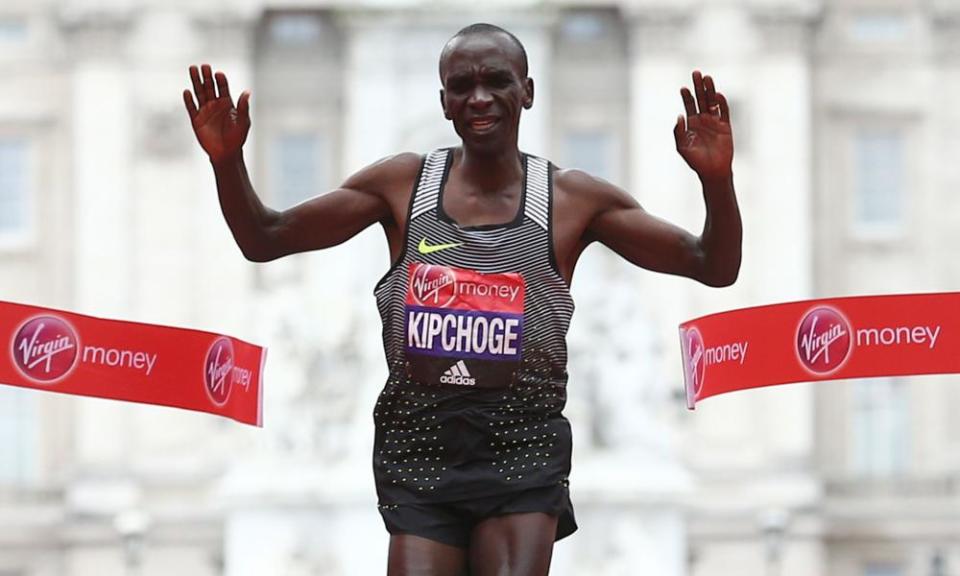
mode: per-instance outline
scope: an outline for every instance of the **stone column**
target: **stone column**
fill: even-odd
[[[744,194],[745,237],[743,306],[813,297],[814,249],[813,224],[813,102],[811,47],[816,4],[810,2],[793,8],[756,9],[749,15],[757,33],[756,55],[742,67],[744,87],[748,76],[753,90],[741,93],[742,113],[749,140],[744,164],[746,180],[738,183]],[[759,396],[753,409],[758,415],[756,432],[767,434],[766,457],[806,467],[813,461],[814,388],[804,386],[786,386],[776,390],[776,398]]]
[[[136,191],[132,189],[133,102],[128,82],[127,46],[134,18],[130,12],[116,7],[96,10],[72,4],[62,12],[62,22],[72,58],[72,127],[75,276],[74,308],[83,313],[115,318],[127,317],[132,309],[136,251],[131,241],[136,220],[134,209]],[[118,461],[129,448],[130,435],[119,433],[104,422],[123,423],[125,407],[117,403],[84,403],[77,415],[77,428],[74,432],[75,460],[95,466]]]
[[[133,18],[128,11],[105,9],[98,11],[75,10],[69,13],[64,23],[72,46],[73,94],[72,101],[74,168],[76,271],[76,306],[87,313],[121,317],[130,312],[135,253],[130,241],[133,222],[131,180],[132,140],[132,101],[127,79],[126,49]]]
[[[924,218],[936,232],[931,252],[935,255],[936,260],[933,287],[951,287],[960,285],[960,265],[951,248],[960,245],[960,229],[957,225],[960,210],[960,164],[956,160],[956,150],[960,149],[960,111],[953,107],[939,105],[939,98],[928,98],[925,112],[934,143],[930,149],[934,151],[923,165],[932,173],[932,210],[925,211]],[[960,89],[960,5],[942,0],[936,2],[932,20],[933,44],[932,73],[936,79],[934,84],[936,93],[950,94]],[[929,414],[917,420],[937,422],[930,429],[928,441],[939,450],[939,467],[946,470],[955,470],[960,463],[960,455],[956,448],[960,424],[947,407],[960,400],[960,394],[954,377],[947,377],[942,383],[941,394],[933,395],[927,389],[927,382],[917,383],[923,387],[922,400],[928,407]]]
[[[663,345],[658,323],[667,312],[675,312],[675,288],[656,288],[657,277],[652,273],[626,269],[628,265],[622,261],[583,281],[592,283],[586,295],[589,302],[602,304],[590,312],[593,327],[598,318],[616,318],[613,324],[595,327],[605,339],[582,371],[590,381],[571,383],[589,386],[604,416],[594,427],[598,444],[576,458],[570,486],[583,532],[567,548],[559,544],[556,555],[557,574],[575,574],[590,571],[614,574],[643,573],[677,576],[685,573],[685,523],[679,501],[690,488],[690,479],[678,458],[675,433],[662,409],[668,407],[665,383],[658,368]],[[681,205],[677,173],[664,176],[664,168],[673,162],[672,122],[677,117],[671,98],[682,62],[667,48],[683,35],[688,22],[685,9],[639,7],[627,7],[629,89],[626,188],[653,213],[670,218],[669,208]],[[610,291],[601,300],[591,295]],[[619,257],[603,254],[608,261]]]
[[[630,19],[630,130],[628,187],[648,212],[698,233],[702,225],[702,202],[697,179],[676,152],[672,130],[678,114],[684,112],[678,89],[685,83],[689,85],[690,60],[686,48],[692,22],[692,11],[682,6],[663,3],[655,6],[645,4],[627,12]],[[658,351],[652,361],[660,381],[647,384],[658,388],[655,394],[664,402],[680,402],[671,397],[681,389],[677,325],[679,320],[688,318],[691,312],[690,294],[694,289],[690,280],[647,273],[641,279],[643,301],[656,304],[649,307],[649,326]]]
[[[934,169],[939,175],[935,184],[938,210],[934,216],[938,229],[943,232],[938,245],[946,247],[960,245],[960,228],[952,224],[960,210],[960,196],[956,192],[960,187],[960,164],[954,160],[952,152],[960,147],[960,111],[953,107],[934,106],[931,110],[936,133],[938,157],[926,165]],[[933,62],[936,75],[936,92],[950,95],[952,90],[960,89],[960,6],[946,0],[939,0],[935,5],[932,21],[934,56]],[[960,285],[960,264],[941,268],[939,285],[952,286]]]

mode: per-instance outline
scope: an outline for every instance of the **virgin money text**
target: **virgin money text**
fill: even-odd
[[[123,367],[138,370],[145,370],[146,375],[150,375],[157,359],[157,353],[151,354],[144,352],[136,352],[128,350],[122,350],[92,346],[83,347],[82,363],[98,364],[113,367]]]
[[[934,326],[920,326],[908,327],[904,326],[875,328],[862,328],[856,330],[856,346],[889,346],[907,344],[926,345],[932,350],[935,346],[941,330],[940,325]]]

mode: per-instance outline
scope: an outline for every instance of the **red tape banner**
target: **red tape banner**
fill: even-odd
[[[812,300],[741,309],[702,317],[679,325],[687,407],[693,410],[697,401],[722,393],[779,384],[840,379],[931,374],[960,373],[960,293],[918,294],[852,297]]]
[[[0,354],[0,383],[33,389],[175,407],[224,416],[246,424],[262,426],[262,373],[267,349],[230,337],[201,331],[98,318],[57,310],[0,301],[0,340],[6,347]]]

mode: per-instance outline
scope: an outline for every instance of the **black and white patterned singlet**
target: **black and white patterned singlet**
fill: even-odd
[[[566,485],[570,469],[571,435],[568,421],[560,414],[566,402],[566,335],[574,308],[567,285],[558,271],[552,245],[552,165],[544,159],[523,154],[524,179],[519,210],[512,222],[495,225],[461,227],[443,211],[443,192],[453,159],[452,148],[433,151],[425,158],[411,199],[401,256],[373,289],[383,324],[383,340],[390,373],[373,413],[376,427],[373,461],[380,506],[420,502],[440,502],[469,499],[558,484]]]

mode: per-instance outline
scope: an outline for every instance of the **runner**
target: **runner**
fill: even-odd
[[[424,154],[404,153],[378,161],[349,177],[340,188],[281,212],[265,208],[253,190],[241,151],[250,127],[249,92],[242,93],[234,107],[225,75],[206,66],[189,68],[194,91],[184,90],[184,101],[197,137],[213,165],[222,212],[244,256],[258,262],[340,244],[376,222],[384,228],[393,264],[375,288],[390,375],[375,407],[374,470],[381,514],[391,535],[388,576],[412,574],[547,575],[554,542],[577,529],[567,487],[571,456],[570,426],[561,413],[566,399],[566,334],[574,306],[568,289],[579,254],[592,242],[601,242],[631,263],[650,270],[689,277],[714,287],[734,283],[740,266],[741,224],[732,181],[733,145],[728,106],[710,77],[693,72],[693,90],[680,90],[685,111],[674,127],[676,149],[701,180],[706,208],[705,226],[699,237],[647,213],[629,193],[579,170],[564,170],[517,149],[520,113],[534,104],[534,89],[523,45],[505,29],[477,23],[461,30],[443,48],[439,63],[442,110],[460,138],[461,145]]]

